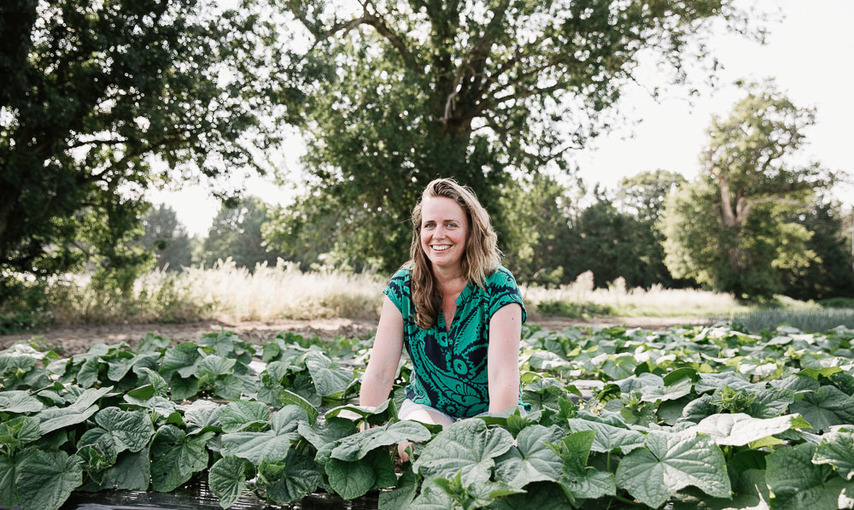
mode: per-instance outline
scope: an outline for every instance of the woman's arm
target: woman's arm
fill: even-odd
[[[491,318],[489,328],[488,367],[488,390],[490,402],[489,413],[500,413],[516,406],[519,400],[520,375],[519,370],[519,354],[521,334],[522,314],[521,306],[516,303],[510,303],[497,310]]]
[[[360,405],[367,406],[376,406],[388,399],[395,378],[403,347],[403,318],[401,313],[388,297],[384,296],[383,305],[376,335],[369,362],[362,379],[360,397]]]

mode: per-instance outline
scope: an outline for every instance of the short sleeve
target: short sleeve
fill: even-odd
[[[411,274],[408,269],[401,269],[393,275],[383,292],[401,312],[404,318],[408,316],[409,303],[411,302],[410,295],[410,284]]]
[[[514,277],[510,271],[503,267],[499,267],[487,280],[487,290],[489,295],[488,314],[489,320],[501,307],[514,303],[518,303],[522,310],[522,322],[526,322],[526,311],[520,291]]]

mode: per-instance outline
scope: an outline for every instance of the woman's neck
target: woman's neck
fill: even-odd
[[[466,278],[460,271],[455,274],[443,274],[434,273],[436,279],[436,283],[438,287],[443,294],[448,293],[459,293],[468,283]]]

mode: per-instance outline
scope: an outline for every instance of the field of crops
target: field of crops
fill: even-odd
[[[475,509],[554,508],[854,508],[854,330],[840,327],[822,334],[805,334],[786,326],[762,335],[749,335],[724,325],[653,332],[619,327],[548,332],[526,328],[523,341],[523,400],[532,405],[530,412],[463,420],[443,430],[394,419],[409,372],[404,364],[392,399],[376,409],[352,406],[371,341],[340,339],[332,343],[284,333],[256,347],[227,332],[203,336],[198,342],[173,345],[170,339],[150,335],[135,350],[126,345],[100,346],[65,360],[22,343],[0,353],[0,505],[42,510],[60,508],[74,491],[173,491],[193,480],[204,479],[224,509],[250,495],[283,506],[324,491],[348,501],[378,492],[379,508]],[[415,442],[411,464],[395,461],[393,444]]]

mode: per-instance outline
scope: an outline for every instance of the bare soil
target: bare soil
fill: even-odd
[[[284,320],[265,322],[241,322],[209,321],[175,324],[119,324],[64,326],[51,327],[43,330],[6,335],[0,335],[0,349],[4,349],[19,341],[37,338],[37,343],[45,349],[50,348],[65,356],[84,352],[94,345],[125,342],[134,348],[149,332],[172,339],[177,342],[196,341],[205,334],[224,330],[236,333],[245,341],[259,344],[284,331],[296,333],[309,337],[332,339],[339,337],[356,338],[366,338],[375,334],[376,320],[326,319],[310,320]],[[546,330],[558,331],[570,326],[587,326],[591,327],[621,325],[652,330],[663,330],[676,325],[702,323],[706,321],[696,318],[618,317],[590,319],[544,318],[530,320],[529,324],[537,325]]]

